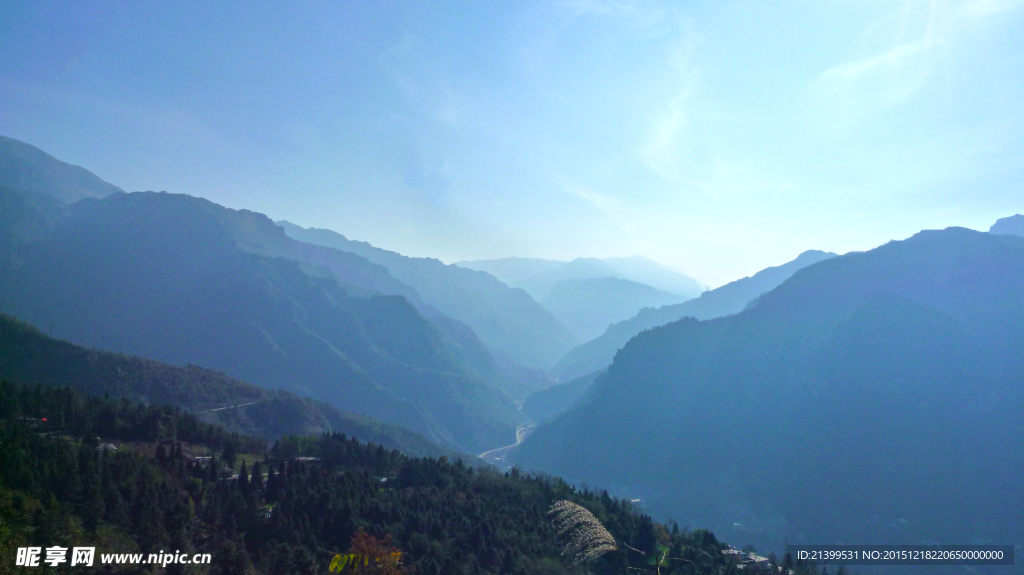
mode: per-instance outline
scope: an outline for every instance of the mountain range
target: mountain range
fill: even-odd
[[[765,269],[751,276],[740,279],[715,289],[701,293],[699,297],[681,303],[659,307],[647,306],[634,316],[611,325],[597,337],[585,342],[573,349],[552,368],[551,373],[564,382],[607,367],[611,362],[616,352],[632,338],[643,331],[687,317],[709,319],[740,312],[753,299],[779,285],[799,269],[836,255],[829,252],[809,250],[788,263]]]
[[[645,307],[658,306],[683,302],[700,294],[704,289],[699,283],[687,276],[641,256],[622,258],[578,258],[568,262],[530,258],[505,258],[501,259],[457,262],[457,266],[488,272],[512,287],[523,289],[572,332],[577,339],[585,342],[600,336],[609,325],[630,318]],[[563,360],[564,352],[556,361]]]
[[[578,258],[568,262],[564,261],[514,257],[489,260],[466,261],[456,262],[457,266],[488,272],[510,286],[523,289],[539,302],[545,300],[556,284],[566,280],[595,279],[612,277],[647,285],[659,290],[687,299],[697,297],[705,288],[693,278],[665,267],[641,255],[621,258]]]
[[[86,199],[66,207],[64,216],[34,240],[15,240],[0,248],[9,255],[0,265],[8,279],[0,288],[8,312],[61,338],[82,345],[117,350],[177,365],[194,364],[216,369],[267,388],[281,388],[326,401],[341,408],[399,424],[454,448],[473,452],[507,441],[518,417],[511,400],[480,373],[492,359],[472,333],[452,321],[431,322],[400,292],[411,289],[390,277],[387,270],[353,254],[296,242],[264,215],[224,208],[205,200],[182,195],[151,193],[114,194],[103,199]],[[19,238],[16,230],[42,217],[23,201],[21,215],[12,214],[6,238]],[[12,205],[34,193],[0,189]]]
[[[1021,425],[1024,407],[1024,238],[954,228],[926,232],[867,251],[829,258],[801,269],[740,313],[709,320],[685,319],[643,332],[629,341],[576,407],[540,427],[509,455],[520,465],[619,489],[691,525],[718,527],[729,537],[775,548],[783,543],[827,543],[1018,542],[1024,540],[1024,436]]]
[[[790,543],[1018,543],[1024,539],[1024,387],[1024,215],[1003,218],[986,233],[957,228],[929,231],[867,251],[841,255],[816,251],[709,292],[691,279],[643,258],[552,260],[513,258],[446,265],[438,260],[403,256],[327,230],[308,229],[183,194],[125,191],[22,142],[0,138],[0,311],[0,379],[76,388],[86,393],[175,406],[232,431],[268,437],[338,431],[418,455],[475,453],[509,444],[529,417],[540,425],[504,457],[519,468],[530,468],[609,489],[688,527],[710,527],[727,538],[776,550]],[[417,485],[433,481],[430,463],[418,467]],[[121,401],[117,413],[144,413]],[[459,492],[451,500],[471,504],[470,492]],[[291,438],[288,445],[311,445],[309,438]],[[98,402],[75,406],[94,412]]]
[[[535,369],[547,370],[579,341],[547,311],[520,289],[511,289],[490,274],[444,263],[433,258],[412,258],[362,242],[350,240],[341,234],[328,230],[300,227],[283,220],[278,223],[290,237],[306,243],[328,247],[356,254],[387,269],[394,278],[412,287],[423,301],[450,317],[468,325],[493,354],[502,366],[513,364]]]
[[[644,308],[679,303],[687,298],[653,288],[648,285],[614,277],[562,280],[555,284],[542,302],[543,306],[582,341],[589,341],[601,335],[612,324],[628,319]]]

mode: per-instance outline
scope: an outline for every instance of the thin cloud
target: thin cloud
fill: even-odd
[[[667,182],[678,183],[678,167],[683,158],[682,141],[690,119],[688,104],[694,92],[698,77],[698,69],[691,63],[700,37],[685,34],[681,30],[681,38],[673,47],[670,55],[667,60],[678,86],[668,103],[654,113],[648,132],[649,136],[639,152],[645,164]]]
[[[565,193],[588,202],[598,209],[606,214],[615,216],[621,213],[623,206],[621,202],[615,198],[601,193],[584,186],[570,182],[562,182],[562,188]]]

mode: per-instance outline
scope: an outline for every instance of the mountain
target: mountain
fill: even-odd
[[[650,509],[760,545],[817,543],[1024,542],[1024,432],[1024,238],[952,228],[930,231],[865,252],[835,257],[800,270],[741,313],[706,321],[689,318],[646,331],[630,340],[589,390],[587,401],[539,428],[509,455],[519,464],[643,497]]]
[[[681,296],[659,290],[647,285],[613,277],[565,280],[555,283],[548,296],[541,303],[549,311],[578,338],[583,341],[589,341],[601,335],[609,325],[632,317],[643,308],[678,303],[686,299]]]
[[[452,455],[451,450],[445,449],[417,434],[400,427],[377,422],[367,417],[339,410],[325,403],[299,397],[287,392],[266,390],[232,378],[220,372],[193,366],[177,367],[137,357],[84,348],[49,337],[32,327],[5,315],[0,315],[0,379],[18,383],[73,388],[87,395],[126,399],[134,403],[166,405],[190,411],[202,419],[222,425],[229,431],[262,437],[271,440],[294,434],[302,435],[339,432],[414,456],[433,456]]]
[[[698,296],[704,288],[694,279],[641,256],[621,258],[578,258],[570,262],[529,258],[504,258],[500,259],[456,262],[458,266],[490,273],[510,286],[522,288],[538,301],[543,301],[557,282],[578,279],[596,279],[610,277],[641,283],[688,299]]]
[[[510,399],[481,376],[473,365],[479,358],[472,334],[455,324],[429,321],[402,295],[379,295],[375,290],[411,290],[387,274],[387,270],[353,254],[297,243],[262,214],[227,209],[208,201],[184,195],[148,192],[77,201],[43,238],[6,249],[12,253],[1,270],[8,279],[0,285],[6,311],[59,337],[80,345],[117,350],[175,365],[193,364],[215,369],[266,388],[279,388],[414,430],[437,442],[471,453],[508,442],[519,416]]]
[[[605,258],[603,261],[620,276],[634,282],[648,285],[658,290],[681,296],[686,299],[698,297],[705,291],[704,287],[691,277],[668,268],[654,261],[642,256],[633,256],[618,258]]]
[[[596,372],[586,375],[569,382],[557,384],[532,394],[523,402],[522,411],[528,414],[533,421],[542,422],[567,411],[576,405],[585,395],[597,377],[604,373],[604,369]]]
[[[1016,215],[1000,219],[990,228],[989,233],[1007,235],[1024,236],[1024,215]]]
[[[65,214],[66,206],[47,196],[38,193],[0,185],[0,251],[0,270],[12,255],[11,251],[17,246],[43,237]]]
[[[513,285],[523,280],[546,272],[556,270],[569,262],[536,258],[511,257],[497,259],[455,262],[453,265],[489,273],[507,285]]]
[[[124,192],[120,188],[104,181],[84,168],[60,161],[39,149],[26,143],[0,135],[0,186],[32,191],[44,194],[62,203],[71,203],[86,197],[102,198],[118,192]]]
[[[615,355],[631,338],[644,331],[687,317],[709,319],[740,312],[753,299],[779,285],[800,269],[835,256],[833,253],[811,250],[801,254],[795,259],[785,264],[760,271],[753,276],[740,279],[713,290],[702,293],[700,297],[678,304],[640,310],[635,317],[610,325],[603,334],[573,349],[550,371],[564,382],[604,368],[611,364]]]
[[[538,301],[545,301],[555,285],[562,281],[571,280],[605,278],[609,277],[622,278],[614,269],[602,260],[595,258],[577,258],[555,269],[538,274],[516,282],[513,286],[523,289]]]
[[[415,289],[423,301],[450,317],[466,324],[495,355],[500,364],[516,364],[537,369],[548,369],[578,342],[566,328],[521,290],[511,289],[489,274],[452,265],[430,258],[413,258],[375,247],[365,242],[354,241],[330,230],[303,228],[281,220],[278,224],[291,237],[301,241],[356,254],[386,268],[392,276]]]

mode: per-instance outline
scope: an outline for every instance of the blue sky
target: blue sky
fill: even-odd
[[[187,193],[304,225],[323,227],[403,253],[451,261],[516,255],[564,259],[642,254],[679,269],[714,287],[789,260],[805,249],[862,250],[926,229],[957,225],[984,230],[997,219],[1024,209],[1024,0],[789,2],[608,2],[422,3],[354,2],[234,4],[175,2],[34,2],[8,2],[0,13],[0,134],[26,141],[129,190],[163,190]]]

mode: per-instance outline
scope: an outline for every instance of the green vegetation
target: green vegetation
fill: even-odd
[[[375,421],[365,416],[345,412],[324,403],[281,391],[270,391],[229,377],[223,373],[194,366],[178,367],[132,356],[82,348],[47,336],[31,326],[0,314],[0,377],[17,382],[70,387],[89,395],[106,396],[150,404],[165,404],[198,413],[200,419],[220,424],[232,431],[272,439],[286,435],[331,432],[340,432],[414,455],[451,456],[454,452],[429,441],[420,435],[400,427]]]
[[[85,398],[72,390],[3,384],[0,390],[0,556],[8,566],[16,548],[29,545],[96,546],[98,552],[155,552],[161,548],[214,555],[209,573],[325,573],[335,555],[368,553],[375,548],[401,553],[402,563],[422,575],[455,574],[624,573],[655,572],[648,559],[663,548],[667,559],[661,573],[712,573],[730,573],[721,545],[710,532],[667,529],[607,494],[574,489],[561,480],[470,467],[457,460],[413,458],[338,434],[284,438],[268,451],[261,440],[229,433],[173,408],[137,405],[125,400]],[[628,545],[575,569],[561,558],[562,544],[546,513],[553,503],[564,499],[588,509],[616,540]],[[158,442],[153,457],[125,447],[116,451],[98,450],[94,436],[106,442]],[[209,460],[192,459],[189,449],[199,444],[210,446],[215,456]],[[234,470],[224,466],[233,451],[238,459]],[[181,572],[179,565],[171,565],[166,572]]]

